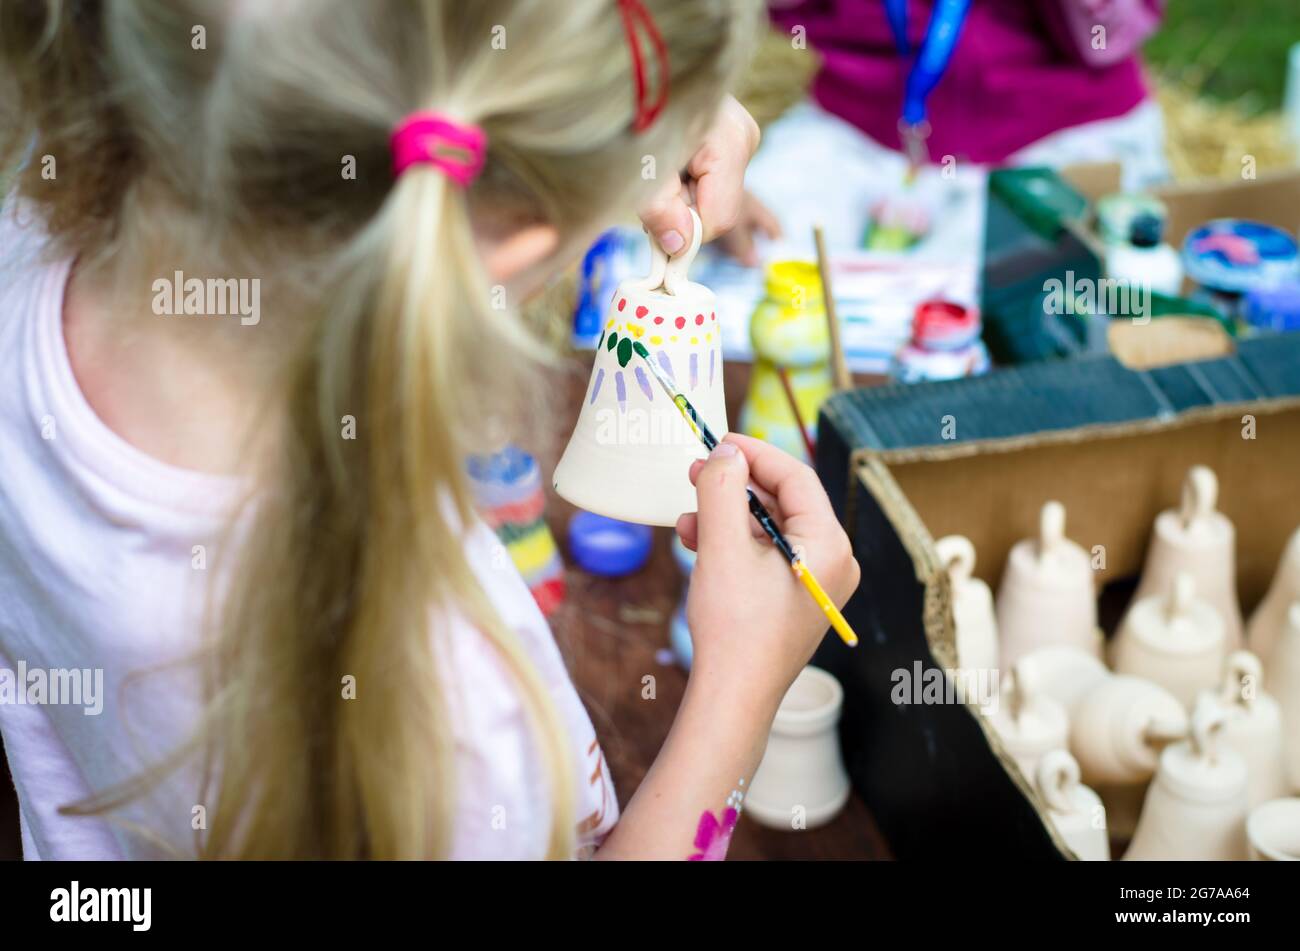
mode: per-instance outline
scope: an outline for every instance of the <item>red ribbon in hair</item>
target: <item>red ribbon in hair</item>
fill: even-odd
[[[636,133],[642,133],[653,124],[666,105],[669,88],[669,64],[666,46],[650,14],[640,0],[616,0],[623,19],[631,54],[634,76],[636,107],[633,128]],[[638,26],[645,31],[657,60],[658,91],[654,99],[650,100],[648,71],[638,33]]]

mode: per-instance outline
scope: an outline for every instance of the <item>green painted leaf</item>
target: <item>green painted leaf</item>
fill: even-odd
[[[609,334],[607,345],[607,350],[613,350],[617,344],[618,336],[616,332]]]
[[[624,338],[618,342],[617,356],[621,367],[626,367],[632,356],[632,342],[629,338]]]

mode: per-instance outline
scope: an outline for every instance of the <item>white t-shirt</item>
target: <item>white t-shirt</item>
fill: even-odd
[[[71,262],[46,259],[47,235],[26,209],[11,200],[0,216],[0,730],[18,794],[25,859],[106,859],[193,856],[201,785],[196,761],[111,818],[61,816],[58,809],[137,775],[192,736],[200,709],[199,675],[193,662],[209,571],[195,566],[215,564],[222,530],[238,487],[234,480],[164,465],[125,442],[96,417],[72,374],[62,329],[63,300]],[[438,628],[444,697],[456,740],[453,858],[536,858],[544,855],[550,814],[548,786],[529,718],[510,674],[481,633],[459,616]],[[554,696],[573,741],[581,847],[597,843],[617,821],[618,807],[607,765],[545,620],[493,533],[477,521],[465,535],[464,553],[503,620],[518,633]]]

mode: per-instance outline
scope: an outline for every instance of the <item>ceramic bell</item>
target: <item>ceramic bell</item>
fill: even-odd
[[[797,677],[783,699],[772,726],[765,752],[744,800],[746,813],[762,825],[785,830],[819,827],[834,818],[846,803],[851,788],[841,755],[837,727],[844,694],[839,682],[828,672],[809,665]]]
[[[1047,807],[1049,820],[1074,853],[1083,861],[1109,861],[1110,855],[1105,810],[1099,797],[1094,791],[1081,784],[1078,764],[1070,754],[1063,750],[1053,750],[1044,755],[1039,764],[1036,778],[1037,788]]]
[[[1224,745],[1236,751],[1246,763],[1248,780],[1248,801],[1252,808],[1264,802],[1285,796],[1291,791],[1285,776],[1280,708],[1275,699],[1262,690],[1262,667],[1257,657],[1247,651],[1238,651],[1228,657],[1219,698],[1230,713],[1222,732]]]
[[[1221,686],[1225,655],[1224,623],[1215,608],[1197,597],[1193,576],[1181,571],[1174,579],[1170,589],[1136,601],[1126,616],[1115,639],[1114,656],[1116,672],[1145,678],[1164,687],[1190,710],[1200,691]]]
[[[952,589],[957,658],[958,665],[965,670],[992,670],[998,667],[998,645],[996,621],[991,591],[985,582],[972,576],[976,556],[973,544],[964,536],[949,536],[936,540],[935,547],[940,559],[946,566]]]
[[[1255,807],[1247,817],[1247,837],[1251,859],[1267,861],[1300,861],[1300,798],[1285,798],[1271,801]]]
[[[1290,607],[1285,628],[1275,648],[1271,666],[1268,671],[1268,681],[1271,692],[1278,702],[1282,719],[1284,765],[1287,779],[1293,791],[1300,791],[1300,601]]]
[[[1097,625],[1094,577],[1088,555],[1082,548],[1065,537],[1065,509],[1059,502],[1051,501],[1042,507],[1038,538],[1017,542],[1009,554],[997,596],[996,617],[1001,639],[1000,655],[1003,666],[1011,665],[1034,649],[1050,645],[1074,646],[1100,658],[1101,638]]]
[[[1068,745],[1069,725],[1065,710],[1060,704],[1039,692],[1028,669],[1018,665],[1004,675],[999,704],[988,716],[988,720],[998,734],[1003,748],[1013,758],[1027,782],[1034,783],[1041,758],[1052,750],[1066,749]]]
[[[1227,649],[1236,651],[1242,644],[1242,618],[1236,590],[1235,530],[1231,521],[1216,509],[1219,482],[1213,471],[1204,466],[1193,466],[1185,478],[1180,509],[1161,512],[1156,518],[1144,568],[1133,602],[1169,591],[1177,574],[1184,571],[1192,576],[1199,596],[1217,610],[1224,621]]]
[[[1073,647],[1045,647],[1036,650],[1022,658],[1021,664],[1031,670],[1036,689],[1062,704],[1073,721],[1079,704],[1089,692],[1110,676],[1110,672],[1103,663],[1091,654]]]
[[[649,277],[621,282],[613,295],[575,430],[555,470],[553,484],[558,494],[578,507],[608,517],[641,524],[673,526],[682,513],[697,511],[696,493],[687,476],[691,462],[706,456],[705,450],[667,394],[663,392],[633,347],[638,343],[687,397],[719,439],[728,431],[723,386],[721,339],[714,295],[706,287],[689,281],[686,273],[699,248],[702,226],[692,209],[694,229],[691,247],[669,260],[652,240],[652,265]]]
[[[1220,734],[1229,712],[1209,693],[1202,695],[1193,714],[1190,738],[1165,748],[1155,779],[1147,793],[1142,814],[1125,860],[1238,860],[1246,858],[1245,822],[1248,814],[1246,764],[1235,751],[1223,747]]]
[[[1267,671],[1275,645],[1285,627],[1287,609],[1300,598],[1300,528],[1290,538],[1266,595],[1252,614],[1246,629],[1246,645],[1260,660]]]
[[[1158,763],[1161,747],[1186,736],[1189,718],[1184,706],[1164,688],[1136,677],[1114,674],[1104,679],[1079,702],[1072,718],[1069,749],[1079,763],[1084,782],[1095,789],[1101,784],[1129,785],[1142,782],[1151,777]]]

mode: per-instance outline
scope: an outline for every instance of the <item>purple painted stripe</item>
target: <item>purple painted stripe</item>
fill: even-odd
[[[642,367],[638,366],[635,369],[635,374],[638,384],[649,402],[653,400],[653,392],[648,378]]]
[[[716,351],[712,350],[710,351],[709,370],[709,383],[711,387],[714,385],[716,357]]]
[[[621,412],[625,411],[626,407],[626,389],[623,375],[621,371],[616,371],[615,375],[616,393]]]
[[[594,404],[601,387],[605,374],[604,367],[598,370],[597,374],[590,398],[589,404]]]
[[[661,367],[665,372],[674,386],[676,385],[675,376],[669,357],[664,351],[658,351],[658,359]]]
[[[698,384],[698,353],[692,352],[689,358],[690,384],[691,389],[694,390]]]

